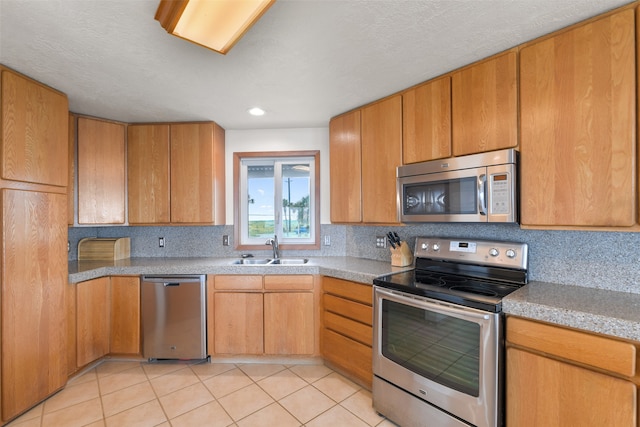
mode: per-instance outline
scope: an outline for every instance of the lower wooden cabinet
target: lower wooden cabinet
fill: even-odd
[[[141,350],[140,277],[136,276],[114,276],[95,279],[69,285],[67,296],[67,310],[69,321],[67,329],[69,342],[74,347],[69,349],[68,373],[71,374],[78,369],[103,357],[108,354],[140,356]]]
[[[371,285],[367,285],[323,276],[322,286],[323,290],[322,299],[322,319],[321,346],[323,358],[334,368],[370,389],[372,384],[372,342],[373,338],[372,323],[372,304],[373,298]]]
[[[6,189],[1,189],[1,212],[2,256],[0,260],[0,284],[1,288],[0,309],[0,404],[0,422],[11,419],[33,406],[64,386],[67,380],[65,298],[65,285],[67,281],[66,238],[66,194]]]
[[[507,320],[506,389],[506,424],[510,426],[574,426],[578,427],[599,426],[637,426],[638,402],[636,354],[640,344],[522,319],[509,316]]]
[[[318,294],[314,275],[219,275],[208,277],[208,350],[210,355],[270,355],[293,356],[313,356],[319,354],[318,321]]]
[[[76,287],[76,328],[77,366],[82,367],[104,356],[109,353],[110,304],[110,277],[103,277],[78,283]]]
[[[141,353],[141,323],[140,300],[140,280],[139,276],[111,276],[110,324],[110,354],[118,354],[137,355]]]

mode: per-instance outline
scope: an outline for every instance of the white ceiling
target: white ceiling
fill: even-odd
[[[213,120],[226,129],[325,127],[333,116],[568,25],[630,2],[626,0],[277,0],[257,24],[224,56],[170,35],[153,19],[160,0],[0,0],[0,63],[65,92],[69,96],[70,111],[126,122]],[[245,110],[253,106],[262,106],[268,113],[260,118],[249,116]]]

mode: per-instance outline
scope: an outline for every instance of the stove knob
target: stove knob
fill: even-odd
[[[440,247],[439,243],[434,243],[432,247],[434,251],[439,251]]]
[[[489,251],[489,255],[493,257],[497,257],[499,254],[499,250],[495,248],[491,248]]]
[[[423,250],[427,250],[428,248],[428,244],[426,243],[422,243],[421,245],[421,249]]]
[[[516,251],[512,249],[508,249],[505,253],[508,258],[515,258],[516,256]]]

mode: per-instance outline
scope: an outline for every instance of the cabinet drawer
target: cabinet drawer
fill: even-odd
[[[372,305],[373,298],[371,285],[360,284],[330,277],[323,277],[323,286],[324,292],[339,296],[366,304],[370,306]]]
[[[324,324],[325,328],[332,330],[355,340],[368,346],[372,346],[372,327],[330,312],[324,312]]]
[[[369,387],[371,387],[372,381],[372,348],[350,339],[327,329],[323,329],[323,355],[326,360],[332,363],[361,380]]]
[[[214,279],[214,288],[222,290],[262,290],[262,275],[217,275]]]
[[[264,275],[264,288],[270,290],[309,290],[313,289],[314,280],[312,275]]]
[[[345,317],[365,324],[371,326],[372,324],[372,307],[364,304],[345,299],[329,294],[323,294],[323,306],[325,311],[335,313]]]
[[[592,366],[629,377],[635,376],[636,368],[636,347],[630,343],[565,328],[512,317],[507,319],[507,331],[506,335],[508,343],[530,348],[555,356],[580,363]]]

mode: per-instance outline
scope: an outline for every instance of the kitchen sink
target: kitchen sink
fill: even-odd
[[[232,262],[233,265],[302,265],[308,263],[309,260],[304,258],[289,258],[267,259],[244,258],[238,259]]]
[[[238,259],[233,261],[232,264],[237,265],[264,265],[268,264],[273,260],[271,259],[267,259],[245,258],[241,258],[243,259]]]
[[[275,259],[270,263],[268,264],[273,265],[300,265],[308,263],[308,259],[296,258],[281,258],[279,259]]]

